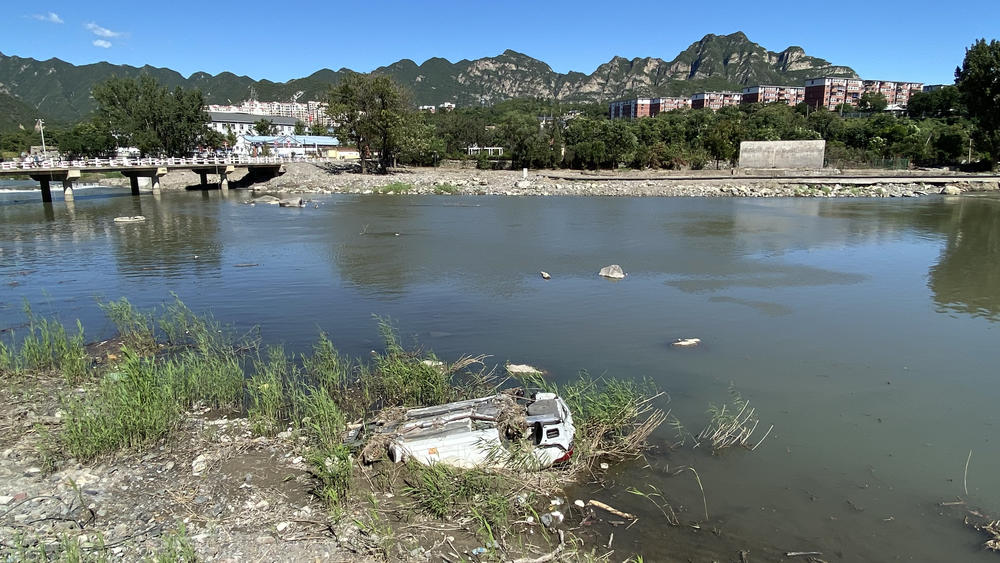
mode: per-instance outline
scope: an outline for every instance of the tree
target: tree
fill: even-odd
[[[881,93],[865,92],[860,98],[858,104],[858,110],[865,112],[881,112],[888,107],[888,102],[885,96]]]
[[[329,127],[317,121],[313,123],[309,126],[309,134],[316,136],[327,136],[330,134]]]
[[[97,119],[104,124],[119,146],[129,146],[138,148],[142,154],[165,154],[171,156],[184,156],[202,143],[207,131],[208,116],[204,109],[204,101],[200,90],[185,90],[179,87],[171,92],[148,75],[144,74],[137,78],[127,78],[113,77],[93,87],[92,94],[98,106]]]
[[[307,127],[305,123],[300,120],[297,120],[294,125],[293,133],[296,135],[303,135],[307,132]]]
[[[254,129],[257,134],[261,136],[271,136],[276,135],[277,129],[273,122],[263,118],[254,123]]]
[[[958,89],[954,86],[949,85],[927,92],[917,92],[910,97],[907,108],[909,116],[913,118],[926,118],[933,117],[946,118],[960,115],[962,111]]]
[[[79,123],[70,130],[60,135],[59,142],[60,151],[64,154],[74,157],[92,157],[101,156],[112,151],[115,144],[115,140],[104,123],[97,119]]]
[[[1000,41],[980,39],[971,47],[966,49],[966,54],[962,66],[956,69],[956,84],[962,102],[967,109],[969,115],[977,124],[977,136],[982,148],[988,152],[994,166],[1000,159]]]
[[[330,93],[328,113],[338,125],[334,128],[338,138],[355,144],[361,156],[362,173],[367,172],[367,159],[377,153],[377,172],[386,173],[400,150],[401,140],[405,134],[408,122],[413,118],[413,112],[409,109],[408,96],[390,77],[380,75],[352,73],[346,76]]]

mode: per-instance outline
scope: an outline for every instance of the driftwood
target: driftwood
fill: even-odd
[[[638,517],[633,514],[621,511],[611,506],[600,501],[592,499],[588,501],[587,505],[600,508],[614,515],[627,519],[636,520]]]

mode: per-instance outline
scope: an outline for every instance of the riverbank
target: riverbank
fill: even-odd
[[[286,193],[355,193],[359,194],[386,193],[527,196],[730,197],[912,197],[943,192],[954,195],[965,192],[998,190],[997,178],[992,176],[974,177],[922,172],[876,175],[871,172],[839,171],[827,175],[783,176],[773,172],[736,175],[726,171],[703,171],[679,173],[660,172],[588,173],[554,170],[516,171],[486,171],[470,169],[426,168],[399,169],[388,175],[363,175],[340,168],[309,163],[285,164],[285,173],[268,181],[248,186],[256,191]]]
[[[84,346],[82,327],[74,334],[56,322],[30,315],[23,341],[0,340],[0,556],[18,560],[283,560],[384,561],[533,560],[539,553],[589,561],[588,548],[571,527],[637,519],[598,500],[570,504],[563,491],[586,473],[592,480],[613,463],[640,458],[649,437],[666,416],[651,403],[662,395],[648,386],[625,381],[584,378],[561,389],[573,409],[576,427],[574,448],[558,468],[542,470],[532,464],[523,411],[516,389],[504,389],[508,447],[491,453],[491,468],[455,469],[442,464],[394,463],[388,460],[388,442],[376,434],[349,448],[344,436],[361,421],[400,416],[404,406],[429,406],[497,393],[502,381],[479,358],[463,357],[450,365],[425,352],[404,350],[389,324],[381,324],[386,349],[365,362],[343,358],[323,334],[300,366],[279,347],[261,349],[256,339],[237,339],[209,317],[196,317],[177,301],[155,319],[123,300],[101,305],[119,330],[119,338]],[[520,376],[546,390],[544,379]],[[164,331],[157,339],[153,325]]]

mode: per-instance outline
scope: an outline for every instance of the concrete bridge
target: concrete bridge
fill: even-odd
[[[172,170],[189,170],[200,174],[201,185],[208,186],[208,175],[217,175],[221,190],[228,190],[229,176],[238,168],[246,168],[252,174],[262,179],[273,177],[280,174],[282,163],[294,161],[290,158],[274,157],[245,157],[231,156],[227,157],[183,158],[126,158],[68,160],[16,161],[0,162],[0,176],[28,176],[39,183],[43,202],[52,202],[50,182],[61,181],[66,201],[73,201],[73,182],[78,181],[82,173],[101,172],[119,172],[130,180],[132,195],[139,195],[139,178],[149,178],[154,196],[160,193],[160,179]]]

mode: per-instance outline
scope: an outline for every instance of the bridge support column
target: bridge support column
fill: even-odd
[[[48,178],[44,178],[38,180],[40,184],[42,195],[42,201],[45,203],[52,203],[52,197],[50,187],[50,182]]]
[[[73,183],[71,179],[65,179],[62,181],[64,193],[64,200],[68,203],[74,201],[73,187],[72,186]]]
[[[140,195],[139,188],[139,183],[137,175],[131,175],[129,176],[131,191],[132,195],[136,196]]]
[[[200,185],[204,187],[207,186],[207,173],[205,172],[199,172],[200,180]]]
[[[161,194],[160,178],[167,174],[167,167],[159,167],[154,173],[151,177],[153,195],[157,196]]]

